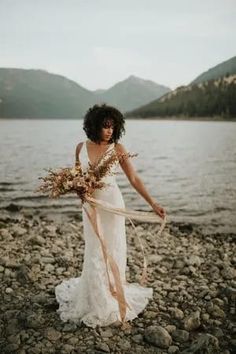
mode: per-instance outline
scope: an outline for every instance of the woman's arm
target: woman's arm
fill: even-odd
[[[83,142],[81,142],[77,144],[75,152],[75,165],[80,162],[79,158],[79,154],[81,149],[83,145]]]
[[[130,158],[125,159],[120,161],[120,165],[129,180],[131,184],[137,191],[147,202],[153,209],[153,210],[162,217],[166,216],[165,215],[165,211],[148,192],[142,180],[138,175],[132,163]],[[125,148],[122,144],[118,143],[117,145],[116,143],[116,149],[117,153],[126,154],[127,152]]]

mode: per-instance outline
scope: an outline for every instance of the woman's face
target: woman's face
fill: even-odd
[[[114,129],[113,121],[111,120],[106,120],[103,124],[101,134],[101,139],[102,141],[106,141],[108,144],[109,140],[113,137],[112,136]]]

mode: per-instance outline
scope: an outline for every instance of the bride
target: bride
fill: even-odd
[[[123,305],[125,305],[125,321],[131,320],[144,310],[148,302],[153,296],[153,288],[141,286],[137,283],[127,283],[126,278],[127,252],[125,221],[125,216],[113,214],[96,207],[96,213],[101,232],[109,254],[117,266],[117,278],[120,282],[121,288],[110,291],[117,284],[112,275],[112,271],[106,267],[103,251],[98,238],[92,226],[86,210],[90,207],[87,202],[82,210],[83,230],[85,245],[82,271],[80,276],[64,280],[55,287],[55,294],[59,307],[57,311],[62,321],[70,321],[78,324],[82,322],[90,327],[107,326],[115,322],[122,322],[120,307],[123,293]],[[75,161],[81,163],[82,169],[86,169],[89,163],[93,164],[100,163],[106,159],[106,153],[113,149],[117,153],[126,154],[127,152],[123,144],[118,142],[125,131],[124,125],[125,121],[121,112],[114,107],[104,104],[100,105],[96,104],[87,111],[84,118],[83,128],[88,139],[76,145]],[[125,158],[112,167],[114,173],[120,165],[130,183],[161,218],[165,218],[165,210],[150,196],[141,179],[137,174],[130,158]],[[125,203],[114,174],[105,176],[102,180],[106,183],[106,188],[90,191],[93,198],[105,201],[119,208],[125,208]]]

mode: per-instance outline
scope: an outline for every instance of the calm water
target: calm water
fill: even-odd
[[[236,232],[236,126],[235,122],[169,121],[138,121],[126,121],[126,134],[121,141],[129,151],[140,154],[132,160],[135,167],[150,193],[162,205],[166,208],[170,220],[197,223],[209,231],[228,232]],[[1,153],[0,166],[0,207],[4,208],[12,203],[28,208],[32,207],[47,210],[51,212],[70,212],[81,208],[78,199],[72,196],[50,201],[47,197],[32,192],[40,182],[37,178],[46,174],[43,168],[69,166],[74,163],[75,146],[78,142],[86,139],[82,127],[82,121],[68,120],[27,120],[0,120],[0,149]],[[146,202],[129,183],[128,179],[120,168],[117,180],[123,194],[127,207],[142,210],[151,210]]]

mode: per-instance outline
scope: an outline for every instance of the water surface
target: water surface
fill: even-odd
[[[235,232],[236,222],[236,124],[232,122],[171,120],[127,120],[126,125],[126,133],[121,141],[129,151],[140,154],[132,160],[135,168],[150,193],[166,209],[170,220],[195,223],[215,232]],[[86,139],[82,126],[82,120],[26,120],[0,120],[0,149],[1,153],[0,164],[0,207],[5,208],[11,203],[27,208],[37,208],[55,212],[63,213],[80,210],[80,203],[77,198],[72,196],[50,200],[46,197],[33,192],[39,183],[38,177],[45,175],[44,168],[57,168],[74,164],[75,147],[77,143]],[[121,167],[117,179],[127,207],[142,210],[151,210],[146,202],[130,184]]]

